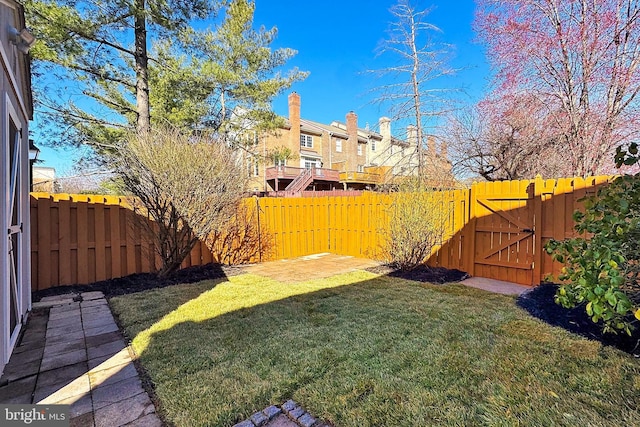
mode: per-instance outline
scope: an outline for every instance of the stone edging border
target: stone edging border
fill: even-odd
[[[280,414],[284,414],[295,423],[302,427],[329,427],[331,426],[323,422],[319,421],[307,412],[293,400],[288,400],[279,407],[275,405],[270,406],[261,411],[254,414],[248,419],[240,423],[234,425],[233,427],[261,427],[265,425]]]

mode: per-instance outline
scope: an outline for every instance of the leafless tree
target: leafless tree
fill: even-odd
[[[462,109],[451,115],[442,132],[442,139],[446,141],[452,157],[454,169],[459,176],[479,176],[488,181],[503,180],[530,179],[538,175],[545,177],[571,176],[572,171],[570,162],[559,141],[560,137],[547,122],[550,115],[547,106],[534,96],[524,93],[486,100],[477,105]]]
[[[274,250],[274,237],[268,230],[265,222],[260,220],[261,211],[259,203],[241,203],[232,218],[225,227],[220,227],[213,231],[206,242],[211,250],[215,262],[228,265],[236,265],[269,259]],[[254,196],[256,202],[258,198]]]
[[[556,131],[556,141],[570,166],[572,175],[585,176],[612,172],[613,155],[617,145],[634,140],[638,134],[638,95],[640,91],[640,2],[636,0],[479,0],[476,24],[481,39],[485,42],[489,58],[497,72],[497,94],[533,93],[549,107],[547,125]]]
[[[417,10],[410,0],[400,0],[390,11],[395,19],[391,24],[387,38],[378,48],[377,56],[393,57],[396,65],[368,72],[384,78],[388,83],[374,89],[376,96],[375,102],[384,105],[388,105],[393,121],[409,120],[416,127],[418,175],[422,176],[425,171],[425,152],[427,133],[426,129],[429,120],[442,115],[451,108],[446,95],[452,91],[435,85],[441,78],[455,74],[456,70],[447,64],[453,46],[437,42],[432,35],[442,32],[437,26],[426,21],[431,9]]]
[[[199,240],[205,241],[215,231],[225,226],[235,213],[246,186],[246,174],[242,172],[241,164],[236,157],[237,153],[227,146],[202,136],[187,135],[172,127],[156,126],[150,132],[132,134],[115,155],[116,172],[122,180],[124,187],[133,198],[132,203],[142,217],[147,217],[152,221],[143,221],[146,230],[153,240],[155,250],[163,265],[158,274],[165,275],[177,269]]]
[[[450,204],[446,192],[431,190],[419,176],[403,180],[398,187],[398,191],[393,193],[386,208],[389,220],[380,231],[383,238],[382,253],[387,262],[403,270],[410,270],[425,264],[436,248],[444,242],[446,224],[450,214]]]

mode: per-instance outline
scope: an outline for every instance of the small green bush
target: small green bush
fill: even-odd
[[[567,283],[559,287],[555,298],[556,302],[567,308],[572,308],[585,302],[585,310],[594,322],[602,322],[606,332],[624,331],[630,335],[636,321],[630,314],[635,314],[635,319],[640,319],[640,222],[640,177],[625,175],[617,178],[611,183],[601,189],[597,195],[586,197],[584,203],[585,212],[574,212],[575,230],[583,236],[562,241],[551,240],[546,246],[546,250],[554,260],[566,265],[558,279]]]

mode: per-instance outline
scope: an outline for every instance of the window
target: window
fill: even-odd
[[[363,154],[363,150],[362,145],[364,144],[358,144],[357,149],[357,153],[358,155],[362,155]]]
[[[357,171],[360,172],[364,172],[364,165],[357,165]]]
[[[342,152],[342,141],[341,139],[337,139],[336,142],[336,152]]]
[[[251,177],[255,177],[259,175],[259,164],[258,162],[254,160],[250,160],[248,163],[248,176]]]
[[[275,159],[274,162],[274,166],[278,167],[285,166],[286,166],[286,159]]]
[[[303,162],[304,168],[309,169],[311,169],[317,167],[317,160],[313,158],[304,157],[302,158]]]
[[[313,148],[313,137],[309,135],[300,134],[300,146],[302,147]]]
[[[376,142],[375,140],[371,140],[371,151],[374,152],[376,151]]]

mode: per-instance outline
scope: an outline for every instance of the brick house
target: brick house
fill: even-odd
[[[246,155],[245,161],[250,178],[249,190],[264,193],[284,190],[295,193],[305,190],[353,190],[372,189],[380,185],[391,182],[395,177],[415,174],[417,170],[417,141],[415,127],[408,127],[408,136],[405,141],[391,135],[391,119],[383,117],[379,121],[380,132],[358,127],[358,116],[352,111],[346,114],[344,123],[335,121],[328,125],[301,118],[301,97],[295,91],[288,97],[289,117],[285,119],[285,125],[273,133],[262,135],[256,139],[251,151],[254,155]],[[429,137],[429,149],[424,152],[425,164],[434,166],[433,170],[450,172],[451,166],[444,152],[436,152],[435,140]],[[286,157],[277,153],[288,153]]]
[[[29,188],[29,138],[28,125],[33,115],[30,66],[28,51],[34,41],[33,37],[25,28],[24,10],[21,4],[12,0],[1,0],[0,5],[0,56],[3,67],[3,76],[0,82],[0,121],[2,125],[0,152],[0,193],[2,200],[0,212],[0,228],[8,233],[0,241],[0,344],[1,348],[0,363],[0,372],[2,372],[15,346],[31,305],[30,219]]]

